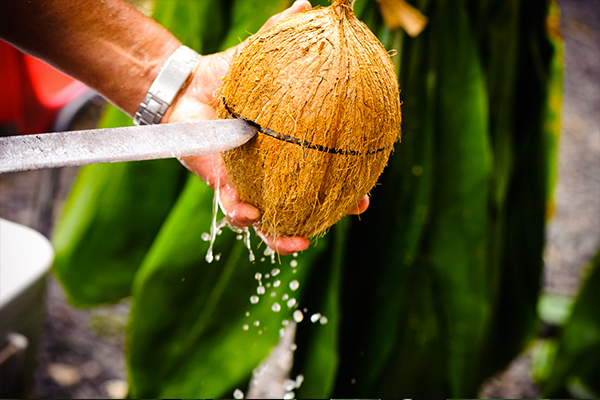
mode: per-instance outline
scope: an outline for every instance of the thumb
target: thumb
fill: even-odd
[[[290,7],[282,12],[272,16],[262,26],[257,33],[259,33],[271,27],[281,20],[288,16],[305,11],[310,10],[312,6],[308,0],[296,0]],[[237,52],[241,51],[241,49],[248,43],[248,38],[239,44],[228,49],[221,53],[221,58],[224,62],[228,66]]]

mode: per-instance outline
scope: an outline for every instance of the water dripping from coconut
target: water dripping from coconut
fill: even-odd
[[[220,260],[220,254],[214,255],[213,250],[214,244],[217,236],[221,234],[222,228],[227,227],[234,232],[238,234],[236,237],[237,240],[242,240],[249,253],[249,262],[255,262],[255,257],[251,247],[250,236],[250,230],[246,227],[236,227],[230,224],[226,216],[217,222],[219,208],[223,214],[226,214],[219,197],[220,176],[217,173],[216,188],[217,188],[214,192],[212,207],[212,216],[210,229],[210,233],[202,233],[201,238],[205,241],[211,242],[205,258],[208,263],[212,263],[213,260]]]

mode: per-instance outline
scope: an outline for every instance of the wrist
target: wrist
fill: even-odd
[[[185,46],[179,46],[168,58],[150,87],[134,116],[134,121],[136,125],[141,125],[156,124],[160,122],[168,108],[174,103],[177,96],[186,86],[200,59],[200,55],[193,50]]]

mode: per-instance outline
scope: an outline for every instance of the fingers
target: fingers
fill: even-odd
[[[358,215],[364,212],[369,206],[370,202],[369,197],[365,195],[360,201],[357,205],[351,208],[347,211],[347,214],[352,215]]]
[[[219,198],[221,206],[229,221],[233,226],[240,227],[250,226],[256,223],[260,217],[260,213],[258,209],[250,204],[249,203],[241,202],[237,191],[230,183],[219,187]]]
[[[306,250],[308,248],[310,243],[309,239],[302,237],[287,237],[275,238],[269,235],[264,234],[260,229],[256,228],[255,230],[257,234],[265,243],[269,247],[281,255],[290,255],[294,253]]]
[[[287,16],[305,11],[310,10],[312,6],[308,0],[296,0],[289,8],[278,14],[274,15],[268,19],[265,23],[259,30],[259,32],[268,29]],[[217,69],[227,71],[228,66],[236,52],[241,50],[247,43],[247,39],[241,43],[226,50],[220,54],[220,58],[216,61],[218,65]]]
[[[269,18],[265,24],[260,28],[259,32],[263,30],[267,29],[274,25],[279,21],[284,18],[290,15],[298,13],[309,10],[312,7],[309,1],[305,0],[296,0],[289,8],[284,11]]]

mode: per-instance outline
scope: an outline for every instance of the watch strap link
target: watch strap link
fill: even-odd
[[[158,124],[177,95],[185,86],[191,74],[197,65],[200,55],[193,50],[185,46],[181,46],[170,56],[154,81],[134,117],[134,123],[137,125],[143,125]]]

